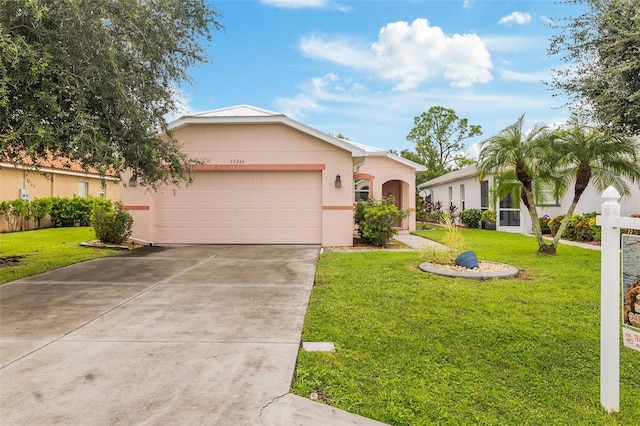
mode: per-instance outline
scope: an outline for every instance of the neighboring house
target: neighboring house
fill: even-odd
[[[30,162],[25,161],[21,164],[12,163],[0,160],[0,201],[14,200],[18,198],[29,200],[53,196],[65,197],[80,196],[91,196],[102,197],[115,200],[120,197],[119,178],[112,176],[101,177],[96,170],[83,171],[80,164],[63,158],[49,160],[42,166],[36,169]]]
[[[95,170],[83,171],[80,164],[64,158],[46,160],[44,165],[36,169],[33,164],[26,160],[21,164],[12,163],[0,160],[0,201],[10,201],[20,198],[27,201],[54,196],[65,197],[82,196],[80,197],[93,196],[117,200],[120,196],[119,178],[114,176],[102,176]],[[0,217],[0,232],[6,232],[9,228],[4,218]],[[35,227],[32,221],[24,225],[26,230]]]
[[[431,180],[419,185],[419,190],[425,191],[432,202],[442,201],[444,210],[451,204],[458,206],[458,212],[467,209],[496,210],[497,214],[496,230],[509,232],[532,233],[532,225],[529,213],[524,205],[518,200],[504,199],[496,206],[490,205],[490,197],[489,192],[493,185],[494,176],[489,173],[481,183],[477,178],[475,164]],[[566,213],[573,197],[573,187],[570,187],[562,200],[547,198],[543,204],[538,205],[537,209],[539,217],[547,215],[551,218]],[[600,213],[602,201],[601,195],[590,184],[581,197],[574,214],[580,214],[594,211]],[[631,185],[632,195],[621,198],[621,215],[640,214],[640,188],[636,185]]]
[[[125,177],[121,195],[124,206],[135,217],[132,239],[152,243],[259,244],[321,244],[325,246],[351,246],[353,239],[353,210],[356,200],[393,195],[399,207],[411,209],[411,216],[398,225],[405,230],[415,230],[415,174],[425,167],[384,151],[337,138],[277,113],[246,105],[240,105],[181,117],[169,124],[176,138],[190,157],[202,160],[202,164],[193,166],[194,180],[193,185],[177,187],[166,186],[153,193],[137,185],[131,174]]]

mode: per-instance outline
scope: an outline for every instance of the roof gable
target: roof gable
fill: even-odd
[[[168,124],[169,129],[175,130],[188,125],[195,124],[282,124],[307,134],[351,153],[353,157],[363,157],[365,154],[364,150],[343,140],[323,132],[292,119],[282,114],[247,105],[239,105],[188,115],[184,115]]]
[[[419,185],[418,188],[426,188],[447,183],[453,182],[471,177],[475,177],[477,173],[477,164],[473,164],[458,170],[453,171],[441,176],[435,178]]]
[[[355,142],[348,140],[344,140],[344,141],[362,149],[365,151],[365,157],[385,157],[400,163],[413,169],[417,172],[422,172],[428,170],[425,166],[384,150],[379,148],[373,147]]]
[[[201,113],[193,114],[194,117],[265,117],[282,116],[283,114],[256,107],[249,105],[244,104],[202,112]]]

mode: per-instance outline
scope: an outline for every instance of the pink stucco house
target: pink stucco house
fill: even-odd
[[[281,114],[246,105],[241,105],[181,117],[169,124],[176,137],[190,157],[204,160],[204,164],[194,166],[194,181],[191,186],[164,187],[154,193],[138,186],[128,185],[130,176],[125,176],[121,190],[122,203],[135,218],[132,239],[146,243],[233,244],[320,244],[326,246],[352,246],[354,204],[357,199],[393,195],[399,207],[411,209],[412,215],[400,224],[401,229],[415,230],[415,173],[426,169],[422,166],[382,150],[334,137]]]

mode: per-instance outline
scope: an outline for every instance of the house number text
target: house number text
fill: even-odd
[[[232,164],[245,164],[245,161],[242,159],[231,159],[230,162]]]

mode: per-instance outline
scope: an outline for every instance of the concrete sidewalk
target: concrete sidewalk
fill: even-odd
[[[394,239],[416,250],[420,250],[425,245],[431,246],[439,248],[443,250],[448,250],[448,248],[444,245],[428,239],[415,235],[411,234],[406,231],[399,231],[401,232],[393,236],[393,240]]]
[[[301,334],[320,249],[315,246],[175,246],[142,248],[122,255],[92,260],[0,286],[0,421],[3,425],[166,424],[189,425],[204,424],[227,425],[374,425],[379,423],[303,398],[288,394],[300,345]]]

